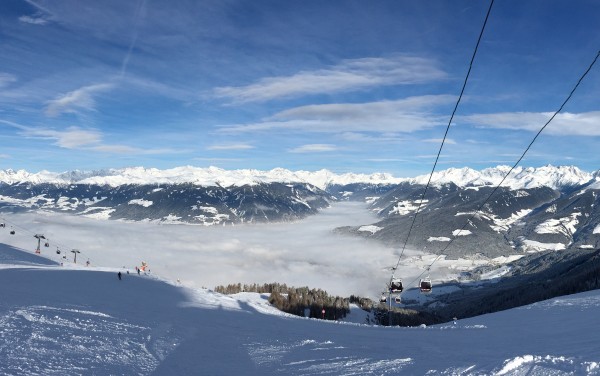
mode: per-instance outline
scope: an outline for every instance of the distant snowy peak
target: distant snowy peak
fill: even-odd
[[[41,171],[37,173],[32,174],[24,170],[20,170],[16,171],[11,169],[5,170],[0,170],[0,182],[9,184],[28,183],[34,184],[49,183],[53,183],[60,184],[64,183],[64,179],[60,178],[58,174],[46,171]]]
[[[362,174],[349,173],[337,174],[324,169],[316,171],[292,171],[281,168],[264,171],[252,169],[226,170],[215,167],[202,168],[190,166],[183,166],[170,169],[161,170],[154,168],[137,167],[91,171],[74,171],[59,173],[44,171],[32,173],[22,170],[0,170],[0,182],[11,184],[25,183],[34,184],[50,183],[63,185],[76,184],[87,184],[106,185],[115,187],[130,184],[144,185],[149,184],[174,184],[189,183],[202,186],[219,186],[228,187],[232,186],[255,185],[262,183],[308,183],[322,189],[335,185],[343,186],[356,183],[386,185],[408,182],[414,184],[426,184],[430,175],[424,175],[413,178],[396,178],[386,173]],[[537,168],[515,168],[502,184],[513,189],[530,188],[545,186],[556,189],[588,183],[595,179],[600,179],[600,172],[588,173],[573,166],[563,166],[555,167],[551,165]],[[468,168],[452,168],[434,173],[432,180],[433,185],[453,183],[461,187],[491,185],[498,185],[510,169],[507,165],[478,171]]]
[[[340,174],[336,174],[324,169],[315,172],[303,171],[299,171],[292,173],[303,181],[311,184],[323,189],[333,185],[338,185],[342,186],[346,185],[359,183],[368,184],[382,184],[386,185],[391,184],[399,184],[408,180],[405,178],[394,178],[391,174],[385,173],[363,174],[350,173]]]
[[[153,168],[136,167],[120,169],[111,169],[86,172],[82,171],[73,171],[61,173],[53,173],[46,171],[32,173],[22,170],[17,171],[11,170],[0,171],[0,181],[9,184],[27,183],[34,184],[46,183],[67,185],[72,184],[85,184],[106,185],[115,187],[130,184],[142,185],[147,184],[173,184],[190,183],[202,186],[218,186],[228,187],[233,186],[254,185],[262,183],[307,183],[324,190],[331,185],[345,185],[355,183],[388,184],[396,184],[407,180],[394,178],[389,174],[377,173],[372,175],[348,173],[339,175],[323,169],[315,172],[305,171],[298,171],[294,172],[283,168],[277,168],[267,171],[251,169],[227,170],[215,167],[201,168],[190,166],[184,166],[171,169],[161,170]]]
[[[494,185],[502,184],[500,185],[514,189],[546,187],[557,189],[585,184],[593,180],[598,171],[594,174],[582,171],[578,168],[573,166],[553,166],[549,165],[537,168],[529,167],[517,167],[504,179],[506,175],[510,170],[510,166],[499,166],[478,171],[468,168],[464,168],[460,169],[454,168],[434,173],[431,184],[438,185],[453,183],[460,187]],[[426,184],[430,175],[423,175],[409,180],[411,183],[422,184]]]

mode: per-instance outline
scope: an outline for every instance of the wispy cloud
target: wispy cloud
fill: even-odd
[[[117,154],[138,154],[142,151],[140,149],[124,145],[97,145],[90,148],[96,151]]]
[[[490,143],[484,140],[467,139],[463,142],[474,145],[485,144],[486,144]]]
[[[307,144],[289,150],[289,152],[294,153],[306,153],[325,152],[329,152],[337,150],[337,148],[335,145],[327,144]]]
[[[0,120],[0,124],[3,124],[10,127],[22,130],[26,130],[29,128],[25,126],[18,123],[6,120]]]
[[[71,113],[81,109],[90,111],[95,109],[96,102],[94,98],[95,94],[112,89],[115,85],[111,83],[103,83],[101,84],[88,85],[62,95],[55,99],[48,102],[45,112],[47,116],[56,116],[62,113]]]
[[[232,86],[215,88],[214,93],[216,97],[231,99],[235,103],[262,102],[283,98],[296,97],[306,95],[352,91],[378,86],[401,85],[435,81],[445,77],[446,73],[439,69],[433,60],[417,57],[402,56],[394,58],[369,58],[346,60],[339,64],[328,68],[312,71],[302,71],[291,76],[269,77],[263,78],[252,84],[245,86]]]
[[[27,128],[23,133],[26,137],[34,137],[54,140],[56,145],[63,148],[72,149],[80,148],[84,146],[101,142],[102,136],[98,130],[87,130],[76,127],[70,127],[63,131],[48,129]]]
[[[549,112],[506,112],[508,113],[477,114],[460,117],[464,121],[482,127],[521,130],[536,132],[550,119],[553,113]],[[600,111],[594,111],[582,113],[559,113],[543,132],[555,135],[578,136],[600,136]]]
[[[432,139],[427,139],[423,140],[423,142],[439,144],[443,141],[442,140],[441,138],[430,138]],[[446,138],[444,142],[445,144],[449,144],[453,145],[457,143],[453,140],[454,139]]]
[[[122,77],[125,75],[132,53],[137,41],[138,36],[138,32],[141,20],[145,12],[146,0],[143,0],[138,3],[138,7],[136,9],[134,17],[134,30],[132,38],[127,52],[121,64],[120,77]]]
[[[223,144],[221,145],[212,145],[208,147],[207,146],[207,150],[243,150],[254,149],[254,146],[247,144]]]
[[[49,9],[41,5],[38,1],[30,0],[24,0],[25,2],[29,4],[35,8],[40,12],[42,12],[45,14],[52,14]]]
[[[89,149],[94,151],[112,154],[137,155],[151,155],[170,154],[174,154],[181,153],[183,150],[175,150],[166,148],[156,149],[144,149],[125,145],[111,144],[102,144],[100,145],[91,146]]]
[[[64,130],[60,130],[45,128],[41,128],[26,126],[13,122],[4,120],[0,120],[0,124],[4,124],[10,127],[18,129],[21,136],[29,138],[38,138],[53,141],[53,144],[61,148],[68,149],[76,149],[85,150],[115,154],[169,154],[179,152],[171,149],[145,149],[133,147],[125,145],[107,144],[103,143],[104,134],[97,129],[84,129],[77,127],[70,127]]]
[[[216,163],[214,162],[237,162],[245,160],[242,158],[218,158],[200,157],[196,157],[191,160],[197,161],[204,162]]]
[[[447,122],[447,116],[435,115],[437,108],[451,103],[455,100],[455,96],[445,95],[437,95],[433,96],[421,96],[392,101],[386,101],[352,104],[348,103],[301,106],[280,112],[262,122],[250,124],[239,124],[221,127],[220,131],[232,133],[245,132],[255,132],[277,130],[299,130],[311,132],[345,133],[350,132],[381,132],[386,133],[401,132],[408,133],[433,127]]]
[[[3,88],[11,84],[12,83],[17,81],[17,77],[11,74],[7,73],[0,72],[0,88]]]
[[[47,8],[41,5],[37,2],[32,0],[23,0],[27,3],[36,9],[36,12],[32,16],[26,15],[19,17],[19,21],[25,23],[36,25],[43,25],[47,24],[50,20],[54,18],[53,13]]]
[[[409,159],[391,158],[370,158],[365,160],[372,162],[379,162],[377,163],[385,162],[383,163],[389,162],[393,163],[400,162],[407,162],[408,160]]]
[[[386,133],[374,135],[370,134],[367,134],[367,132],[345,132],[339,135],[340,138],[346,141],[357,142],[380,143],[394,143],[406,141],[407,138],[395,133]]]
[[[178,100],[184,102],[190,103],[199,99],[199,96],[191,89],[177,85],[171,85],[145,77],[142,77],[134,74],[128,73],[127,76],[121,77],[118,79],[120,84],[130,89],[134,89],[139,93],[146,95],[150,94]]]
[[[19,21],[25,23],[36,25],[44,25],[48,23],[48,19],[43,16],[44,15],[40,15],[30,16],[24,15],[20,17],[19,16]]]

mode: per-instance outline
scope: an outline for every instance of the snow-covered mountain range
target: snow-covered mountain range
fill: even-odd
[[[215,167],[201,168],[187,166],[165,170],[138,168],[114,169],[88,172],[76,171],[59,173],[0,170],[0,211],[10,212],[43,210],[64,212],[96,218],[211,225],[296,220],[315,213],[337,200],[367,201],[382,219],[379,223],[365,224],[349,231],[395,245],[401,244],[411,222],[429,175],[407,178],[396,178],[388,174],[335,174],[329,171],[291,171],[279,168],[268,171],[250,170],[223,170]],[[437,246],[449,241],[498,183],[502,183],[494,198],[472,219],[468,229],[455,238],[461,255],[480,249],[489,257],[536,249],[563,249],[571,246],[596,247],[600,242],[600,214],[596,200],[600,185],[600,174],[585,172],[573,166],[518,168],[506,176],[510,168],[505,165],[478,171],[468,168],[443,170],[435,173],[420,214],[422,218],[415,228],[409,244],[419,249],[432,245]]]
[[[191,184],[199,186],[219,186],[226,187],[276,183],[308,183],[322,189],[333,184],[345,185],[353,183],[384,184],[396,184],[406,180],[395,178],[388,174],[381,173],[368,175],[351,173],[343,174],[335,174],[327,170],[320,170],[315,172],[303,171],[292,171],[281,168],[277,168],[267,171],[263,171],[251,169],[231,170],[226,170],[215,167],[202,168],[190,166],[186,166],[163,170],[139,167],[90,171],[74,171],[59,173],[44,171],[33,173],[22,170],[6,170],[0,171],[0,182],[8,184],[20,184],[24,183],[37,184],[45,183],[62,185],[75,184],[107,185],[113,187],[132,184],[139,185],[174,184]]]
[[[407,182],[413,184],[426,184],[430,175],[423,175],[415,177],[395,177],[387,173],[361,174],[349,173],[337,174],[327,170],[312,171],[292,171],[280,168],[265,171],[250,169],[226,170],[215,167],[202,168],[190,166],[185,166],[163,170],[139,167],[90,171],[72,171],[59,173],[44,171],[33,173],[22,170],[0,170],[0,183],[13,184],[41,184],[45,183],[63,185],[75,184],[106,185],[114,187],[125,185],[181,184],[188,183],[201,186],[219,186],[228,187],[233,186],[254,185],[264,183],[307,183],[324,190],[331,186],[343,186],[353,184],[393,185]],[[516,168],[501,185],[515,189],[546,186],[556,189],[566,186],[585,184],[595,179],[598,173],[585,172],[574,166],[561,166],[557,167],[548,165],[543,167]],[[452,183],[460,187],[494,185],[500,183],[511,167],[505,166],[499,166],[478,171],[468,168],[452,168],[434,173],[432,179],[434,186]]]
[[[502,168],[491,169],[475,172],[466,169],[441,171],[439,180],[447,183],[432,185],[423,199],[424,184],[414,184],[415,180],[422,183],[421,178],[399,184],[382,193],[368,197],[371,210],[377,212],[381,220],[375,223],[341,229],[395,246],[403,247],[406,241],[409,247],[457,257],[479,254],[489,257],[503,256],[528,252],[574,248],[593,249],[600,247],[600,188],[597,175],[583,172],[574,167],[548,167],[522,169],[509,177],[501,187],[495,189],[500,180]],[[418,210],[419,221],[412,221]]]

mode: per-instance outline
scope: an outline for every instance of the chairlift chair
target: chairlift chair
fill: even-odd
[[[45,242],[44,246],[47,247],[51,246],[50,245],[49,242]]]
[[[398,296],[395,296],[395,302],[396,304],[400,304],[401,303],[401,299],[400,295],[396,295]]]
[[[11,235],[15,235],[15,233],[16,233],[14,229],[11,229],[10,233]]]
[[[419,285],[421,293],[431,293],[432,289],[432,283],[430,277],[426,277],[428,278],[421,279]]]
[[[5,227],[5,223],[0,223],[0,228],[4,228]]]

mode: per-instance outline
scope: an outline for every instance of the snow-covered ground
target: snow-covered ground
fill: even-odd
[[[600,312],[600,290],[562,297],[519,308],[431,327],[401,328],[376,327],[357,323],[365,315],[354,308],[348,323],[331,322],[295,317],[280,313],[268,305],[265,295],[243,293],[229,297],[203,289],[193,289],[149,276],[123,273],[122,280],[117,279],[117,269],[76,266],[59,266],[33,254],[0,243],[0,375],[333,375],[600,375],[600,352],[597,329]]]

